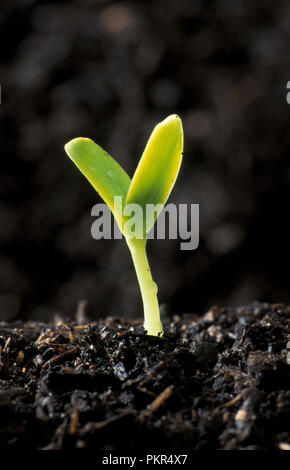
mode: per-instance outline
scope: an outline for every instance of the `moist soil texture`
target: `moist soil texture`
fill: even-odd
[[[255,303],[235,309],[214,307],[202,316],[191,314],[168,317],[163,311],[164,337],[160,338],[145,336],[141,321],[113,317],[88,323],[84,315],[79,315],[74,321],[57,318],[50,324],[35,322],[0,323],[0,447],[6,449],[43,449],[47,450],[70,449],[114,450],[151,448],[226,449],[290,449],[290,307],[280,304]]]

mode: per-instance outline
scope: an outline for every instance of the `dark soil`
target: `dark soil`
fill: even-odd
[[[51,324],[33,322],[9,324],[0,322],[0,411],[1,415],[0,444],[2,448],[53,449],[72,449],[76,448],[97,449],[145,448],[236,449],[290,449],[290,342],[290,306],[257,303],[231,310],[215,307],[202,317],[192,314],[164,318],[165,334],[163,339],[145,336],[140,322],[114,318],[88,323],[82,314],[74,321],[57,319]]]

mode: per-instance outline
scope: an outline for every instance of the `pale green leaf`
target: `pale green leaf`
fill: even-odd
[[[123,205],[125,201],[131,180],[127,174],[117,162],[106,152],[98,145],[90,139],[80,137],[72,140],[65,145],[65,151],[71,159],[100,195],[113,213],[120,227],[122,226],[122,214],[118,211],[114,210],[114,196],[121,196]]]
[[[174,185],[179,171],[182,159],[183,143],[183,133],[182,124],[180,118],[175,115],[171,115],[155,127],[151,135],[131,182],[126,200],[126,204],[137,204],[141,206],[143,210],[144,224],[146,223],[146,232],[149,231],[158,215],[158,211],[151,220],[145,220],[146,210],[146,204],[165,204]]]

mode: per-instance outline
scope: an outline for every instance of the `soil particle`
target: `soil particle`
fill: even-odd
[[[4,322],[0,323],[0,409],[1,415],[0,444],[2,448],[53,449],[104,449],[143,448],[145,441],[148,448],[177,447],[196,449],[288,449],[290,445],[290,368],[289,364],[290,310],[288,306],[256,303],[235,309],[214,308],[201,317],[190,313],[183,316],[164,316],[165,333],[163,338],[145,337],[141,322],[112,317],[105,320],[88,323],[80,312],[75,322],[58,319],[50,324],[33,322],[8,324]]]

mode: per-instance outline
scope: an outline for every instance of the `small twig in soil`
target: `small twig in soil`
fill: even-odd
[[[75,348],[64,352],[54,357],[48,361],[43,365],[43,369],[46,369],[52,366],[58,365],[64,362],[69,359],[73,358],[78,353],[78,349],[76,348]]]
[[[142,417],[149,416],[158,410],[167,400],[172,394],[174,389],[174,385],[170,385],[162,392],[158,396],[153,402],[148,405],[146,410],[145,410],[141,413]]]

